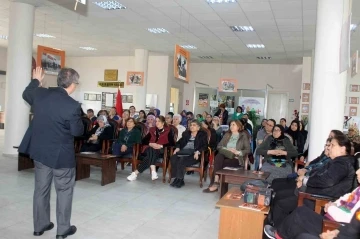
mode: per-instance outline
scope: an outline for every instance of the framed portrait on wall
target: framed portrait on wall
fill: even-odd
[[[359,92],[359,87],[360,89],[359,85],[357,85],[351,84],[350,87],[350,92]]]
[[[349,97],[349,104],[359,104],[359,97]]]
[[[310,96],[310,94],[308,93],[303,93],[302,96],[302,102],[309,102]]]
[[[227,79],[222,78],[219,82],[219,91],[222,92],[237,92],[237,85],[238,81],[235,79]]]
[[[303,90],[310,90],[310,83],[303,83]]]
[[[127,79],[126,81],[128,86],[143,86],[144,80],[144,72],[136,72],[128,71],[127,74]]]
[[[304,113],[308,114],[309,112],[309,104],[302,104],[302,113]]]
[[[59,73],[60,69],[64,67],[65,65],[65,51],[58,50],[53,48],[42,46],[39,45],[37,51],[37,66],[41,66],[43,69],[45,74],[56,75]]]
[[[355,106],[350,106],[349,109],[349,116],[357,116],[357,107]]]

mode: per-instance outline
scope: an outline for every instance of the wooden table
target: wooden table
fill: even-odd
[[[116,156],[114,155],[107,155],[95,153],[91,154],[78,153],[80,154],[76,154],[76,181],[90,177],[90,166],[96,166],[101,167],[102,174],[101,185],[103,186],[107,184],[115,182],[116,174]]]
[[[222,169],[222,170],[217,171],[216,174],[219,174],[220,178],[220,199],[227,193],[228,189],[228,184],[240,184],[240,185],[249,180],[254,179],[266,180],[269,177],[270,173],[266,172],[262,174],[255,174],[252,172],[254,171],[241,169],[235,170]]]
[[[243,198],[237,200],[229,199],[228,196],[233,193],[241,193],[240,189],[234,187],[229,190],[229,192],[217,202],[216,207],[220,208],[219,234],[218,237],[220,239],[262,239],[263,235],[263,226],[264,220],[270,209],[271,208],[267,207],[261,211],[257,211],[249,209],[238,207],[244,203]]]
[[[27,169],[34,168],[34,163],[32,159],[31,159],[29,155],[21,153],[18,153],[18,171],[26,170]],[[13,146],[13,148],[17,149],[20,147],[16,146]]]

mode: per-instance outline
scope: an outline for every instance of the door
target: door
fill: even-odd
[[[170,112],[172,112],[176,114],[179,113],[179,89],[177,88],[171,88],[170,99]]]
[[[267,119],[273,119],[277,122],[281,122],[280,121],[281,118],[288,118],[288,100],[289,96],[287,92],[270,92],[268,93],[267,106]]]

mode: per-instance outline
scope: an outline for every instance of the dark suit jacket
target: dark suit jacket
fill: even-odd
[[[81,118],[80,104],[69,96],[65,90],[59,87],[48,89],[39,87],[39,80],[33,79],[23,92],[23,99],[33,107],[34,117],[23,139],[19,148],[19,152],[29,154],[31,158],[51,168],[75,168],[74,136],[83,135],[84,127]]]
[[[222,117],[222,125],[227,125],[228,117],[228,111],[226,110],[224,110]],[[220,109],[213,115],[215,116],[219,116],[221,114],[221,110]]]
[[[208,137],[206,132],[202,130],[199,130],[195,138],[194,145],[194,149],[195,153],[197,151],[201,152],[207,150],[208,146]],[[188,130],[187,130],[183,132],[182,137],[176,144],[176,148],[182,149],[186,146],[188,142],[191,137],[191,132]]]

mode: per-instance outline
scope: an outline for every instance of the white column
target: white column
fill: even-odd
[[[31,75],[33,41],[34,21],[34,17],[35,7],[28,4],[17,2],[10,2],[10,9],[9,32],[8,44],[7,59],[6,91],[5,108],[6,112],[4,149],[3,154],[17,154],[17,150],[12,148],[14,146],[18,146],[20,143],[28,127],[29,117],[29,106],[22,98],[22,93],[27,85],[30,83]]]
[[[311,87],[311,116],[310,133],[309,158],[313,159],[320,154],[330,131],[333,129],[343,130],[343,126],[346,90],[347,72],[339,73],[340,45],[342,27],[350,13],[351,9],[351,0],[318,0],[317,15],[316,41],[315,52],[314,77]],[[345,29],[348,31],[351,29]]]
[[[137,92],[135,101],[137,105],[135,105],[137,110],[145,109],[146,97],[147,88],[148,76],[148,58],[149,60],[148,54],[148,50],[142,49],[136,49],[135,52],[135,56],[134,69],[135,71],[144,72],[144,76],[145,80],[143,86],[141,87],[137,87]]]

